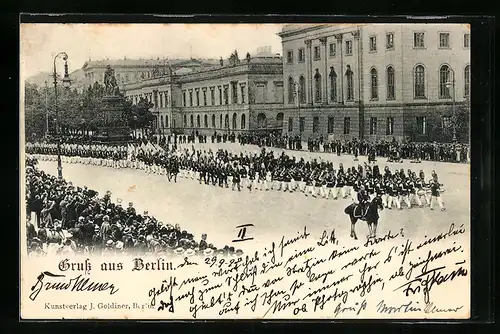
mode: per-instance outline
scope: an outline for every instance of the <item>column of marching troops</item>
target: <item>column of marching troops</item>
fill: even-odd
[[[194,131],[190,134],[179,134],[140,136],[132,139],[139,145],[153,142],[163,147],[168,146],[177,147],[178,144],[210,143],[238,143],[242,145],[250,144],[259,146],[293,150],[306,150],[310,152],[320,152],[337,154],[338,156],[342,154],[384,157],[396,162],[402,159],[409,159],[413,162],[430,161],[453,162],[459,162],[463,163],[470,162],[470,150],[468,145],[457,143],[413,142],[404,141],[399,143],[394,137],[391,141],[382,140],[377,142],[354,139],[349,140],[334,140],[320,136],[315,138],[309,137],[305,142],[300,135],[287,135],[262,133],[242,134],[237,135],[233,132],[215,132],[209,136]],[[84,136],[66,139],[69,144],[80,144],[91,145],[91,138]]]
[[[177,176],[198,181],[200,184],[209,185],[240,191],[245,188],[249,190],[299,192],[307,196],[329,199],[350,199],[356,203],[359,199],[358,192],[372,199],[376,196],[380,196],[386,208],[396,207],[401,210],[405,204],[407,208],[429,206],[432,210],[436,202],[443,211],[444,207],[441,197],[443,190],[434,170],[428,179],[422,169],[417,173],[409,169],[405,172],[403,169],[391,171],[387,165],[382,172],[378,165],[373,163],[344,168],[341,163],[335,168],[332,162],[315,159],[308,161],[289,156],[284,152],[277,157],[263,148],[259,154],[229,152],[221,149],[217,151],[189,149],[177,150],[175,146],[166,146],[172,149],[164,149],[160,145],[149,143],[139,145],[92,145],[62,144],[60,148],[63,162],[89,164],[119,168],[132,168],[155,174],[165,175],[169,181],[177,182]],[[40,160],[55,160],[58,149],[56,144],[42,143],[27,143],[26,152]]]

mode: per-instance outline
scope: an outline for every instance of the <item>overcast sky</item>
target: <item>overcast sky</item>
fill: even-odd
[[[236,49],[241,58],[248,52],[253,53],[259,46],[271,46],[273,53],[281,53],[281,39],[276,35],[281,29],[282,25],[276,24],[118,24],[21,24],[21,74],[23,79],[41,72],[48,72],[52,71],[54,57],[58,52],[65,51],[69,55],[68,63],[70,72],[80,68],[91,56],[91,60],[133,58],[155,58],[159,57],[180,58],[214,58],[227,57]],[[59,73],[63,72],[62,59],[57,68]]]

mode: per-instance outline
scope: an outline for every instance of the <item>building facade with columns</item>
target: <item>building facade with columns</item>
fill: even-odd
[[[285,116],[283,133],[302,133],[303,137],[320,136],[338,139],[362,138],[368,140],[384,140],[409,138],[413,140],[432,140],[437,130],[448,131],[457,110],[469,109],[470,89],[470,31],[468,26],[459,24],[344,24],[324,25],[286,25],[278,35],[282,38],[284,97]]]
[[[215,132],[223,132],[240,133],[258,131],[282,131],[284,115],[283,111],[284,101],[282,62],[281,56],[257,56],[243,60],[236,64],[221,64],[209,68],[205,68],[182,74],[169,73],[163,76],[148,79],[129,84],[124,87],[125,94],[134,104],[139,102],[141,97],[146,98],[153,104],[152,112],[156,119],[154,126],[158,133],[194,133],[211,135]]]

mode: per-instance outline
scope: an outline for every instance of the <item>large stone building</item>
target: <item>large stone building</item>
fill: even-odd
[[[286,25],[278,35],[282,38],[283,56],[283,70],[285,118],[284,133],[303,133],[303,137],[322,136],[337,139],[362,138],[370,140],[396,139],[430,140],[438,129],[449,129],[453,111],[462,108],[468,110],[470,91],[470,31],[468,25],[452,24],[366,24],[360,25],[348,24],[338,25]]]
[[[282,60],[280,55],[263,55],[249,56],[238,63],[230,64],[226,61],[209,68],[203,68],[187,73],[180,73],[170,72],[155,78],[145,78],[124,86],[125,96],[130,99],[134,104],[139,102],[142,97],[153,103],[152,113],[157,117],[154,126],[159,133],[191,133],[210,134],[227,131],[236,133],[254,131],[282,131],[283,123],[283,83]]]
[[[170,67],[176,73],[187,73],[197,69],[209,67],[218,63],[218,60],[206,59],[201,60],[195,59],[173,59],[169,60],[163,59],[126,59],[90,61],[86,62],[83,66],[85,87],[92,85],[96,82],[104,85],[104,75],[108,65],[114,69],[116,77],[120,90],[123,90],[126,84],[156,77],[164,75]]]

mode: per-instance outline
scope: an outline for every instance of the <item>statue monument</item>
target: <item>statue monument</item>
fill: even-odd
[[[119,90],[114,71],[111,67],[110,65],[107,65],[106,71],[104,77],[105,90],[105,94],[108,96],[115,96],[119,95]]]
[[[114,70],[108,64],[104,76],[104,81],[105,91],[101,101],[102,103],[101,112],[99,116],[100,122],[103,126],[99,128],[94,140],[98,142],[115,143],[123,143],[131,140],[131,130],[123,116],[125,108],[125,98],[120,93]]]

